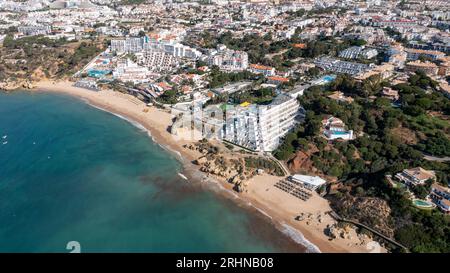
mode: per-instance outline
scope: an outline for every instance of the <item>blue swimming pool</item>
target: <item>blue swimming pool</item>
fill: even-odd
[[[88,71],[88,76],[93,77],[97,77],[95,78],[101,77],[110,73],[112,71],[106,70],[98,70],[92,69]]]
[[[432,208],[434,207],[432,203],[427,201],[418,199],[414,199],[413,202],[414,205],[419,208],[426,208],[424,209]]]
[[[336,75],[332,75],[326,75],[320,78],[313,81],[312,82],[313,85],[323,85],[328,84],[335,80],[336,79]]]
[[[328,83],[329,83],[335,80],[336,79],[336,75],[326,75],[322,77],[322,80]]]
[[[332,134],[337,135],[345,135],[349,134],[349,131],[331,131]]]

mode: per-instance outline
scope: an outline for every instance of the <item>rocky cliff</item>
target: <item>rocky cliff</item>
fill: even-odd
[[[372,227],[377,230],[390,237],[394,236],[394,230],[391,219],[391,210],[387,202],[382,199],[374,197],[355,197],[347,195],[340,200],[335,200],[331,203],[344,218],[352,219]]]
[[[199,141],[198,143],[185,145],[186,149],[197,151],[202,155],[193,162],[200,167],[200,171],[219,177],[234,185],[234,189],[239,192],[245,191],[248,184],[248,180],[260,172],[266,172],[270,174],[278,173],[271,163],[270,160],[246,154],[241,154],[237,152],[228,152],[223,148],[212,144],[206,141]]]

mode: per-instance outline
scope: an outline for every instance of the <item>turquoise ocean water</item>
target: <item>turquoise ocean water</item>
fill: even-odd
[[[182,166],[177,160],[149,138],[146,132],[111,114],[94,108],[75,98],[63,95],[47,93],[24,92],[0,93],[0,252],[68,252],[65,245],[70,241],[79,241],[82,252],[255,252],[302,251],[302,249],[277,230],[273,225],[229,200],[180,178],[177,173],[182,171]]]

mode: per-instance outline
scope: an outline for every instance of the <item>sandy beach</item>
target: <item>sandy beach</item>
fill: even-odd
[[[303,201],[273,186],[278,181],[283,178],[265,174],[256,176],[250,181],[247,192],[236,194],[242,202],[260,211],[279,228],[292,236],[297,230],[316,247],[310,247],[312,252],[318,249],[322,252],[369,252],[365,245],[361,243],[354,231],[349,238],[337,238],[331,241],[324,233],[324,229],[335,222],[326,212],[331,210],[327,201],[316,194],[308,201]],[[35,91],[49,91],[67,94],[80,98],[92,105],[127,118],[140,124],[150,131],[152,137],[155,141],[175,154],[184,165],[186,170],[198,170],[197,166],[191,163],[201,155],[197,152],[182,147],[191,141],[174,137],[168,130],[172,122],[173,116],[167,111],[148,106],[143,102],[132,96],[108,90],[96,91],[73,87],[71,82],[54,82],[46,81],[36,84]],[[301,213],[309,214],[313,217],[297,222],[294,217]],[[217,179],[224,188],[231,190],[231,184]],[[321,215],[318,220],[317,215]]]

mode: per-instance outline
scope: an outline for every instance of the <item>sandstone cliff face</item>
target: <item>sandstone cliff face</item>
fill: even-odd
[[[305,171],[311,173],[316,173],[318,170],[313,166],[313,162],[310,159],[311,155],[319,151],[314,145],[310,144],[307,151],[297,151],[294,156],[294,157],[289,160],[288,160],[287,164],[289,169],[294,173],[298,173],[302,171]]]
[[[328,236],[330,240],[334,240],[339,238],[348,240],[352,240],[362,246],[366,246],[369,242],[373,241],[373,240],[370,234],[362,233],[357,233],[353,227],[349,225],[343,225],[339,223],[334,223],[336,224],[329,225],[325,228],[324,233]],[[356,233],[356,238],[352,236],[355,236]]]
[[[245,170],[245,164],[242,162],[233,162],[220,156],[216,157],[213,156],[208,160],[206,156],[199,158],[196,162],[201,166],[200,169],[203,172],[218,176],[223,178],[230,183],[234,184],[234,189],[239,192],[244,191],[247,185],[247,181],[255,174],[253,172]]]
[[[287,165],[291,173],[302,173],[310,175],[317,175],[322,177],[328,181],[333,182],[337,181],[337,177],[326,175],[321,171],[315,167],[313,161],[310,159],[312,154],[318,151],[316,147],[311,146],[307,152],[301,151],[297,151],[294,156],[294,157],[287,161]]]
[[[200,141],[194,144],[187,144],[184,148],[196,151],[203,154],[193,162],[200,167],[200,171],[219,177],[234,185],[234,189],[239,192],[245,191],[249,180],[258,173],[262,171],[272,174],[275,170],[271,164],[256,164],[261,162],[262,158],[254,157],[247,154],[231,153],[226,151],[218,146],[213,145],[206,141]],[[249,164],[249,160],[253,160],[253,164]]]
[[[309,169],[313,168],[312,163],[309,159],[309,155],[302,151],[298,151],[293,158],[288,161],[288,167],[293,173],[297,173],[303,170]]]
[[[370,226],[390,237],[393,237],[394,233],[394,230],[392,226],[390,214],[391,214],[391,210],[388,204],[385,200],[379,198],[373,197],[352,197],[347,195],[338,204],[340,213],[346,218],[353,219]]]
[[[34,88],[33,84],[28,80],[19,80],[17,81],[10,81],[0,82],[0,90],[3,90],[8,91],[18,89],[30,89]]]

